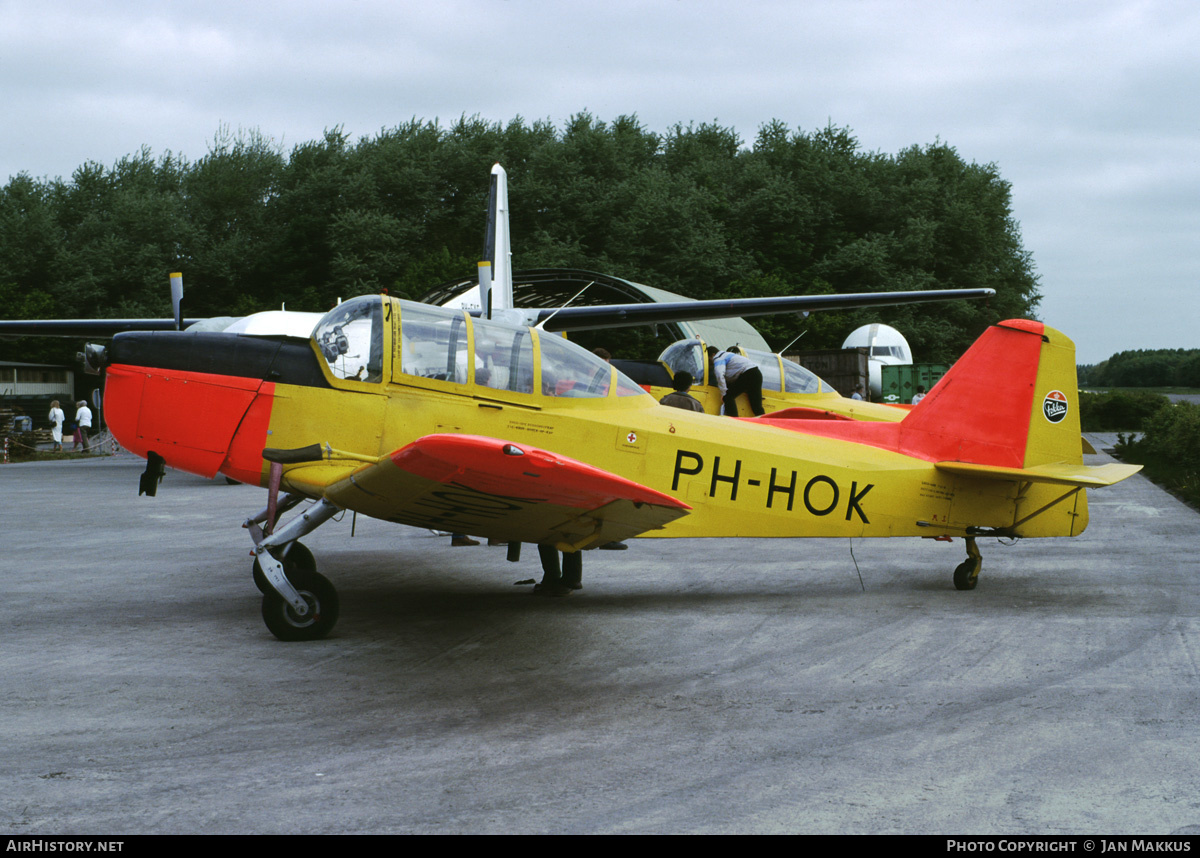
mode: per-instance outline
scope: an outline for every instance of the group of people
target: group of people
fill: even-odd
[[[754,361],[738,353],[709,346],[707,352],[715,382],[720,391],[724,406],[724,413],[729,416],[738,416],[737,399],[743,392],[747,395],[754,416],[762,416],[765,412],[762,398],[763,378],[761,370]],[[687,392],[696,381],[691,373],[682,370],[675,373],[672,380],[674,390],[659,400],[661,404],[702,413],[704,409],[701,403]]]
[[[77,409],[73,425],[73,437],[74,443],[73,452],[81,449],[86,453],[89,448],[89,436],[92,425],[92,413],[85,400],[81,400],[75,403]],[[61,452],[63,448],[63,433],[66,420],[65,414],[60,405],[59,401],[55,400],[51,402],[49,418],[55,452]]]

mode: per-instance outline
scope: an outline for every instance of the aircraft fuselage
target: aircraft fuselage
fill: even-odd
[[[588,398],[494,389],[479,383],[481,368],[462,381],[406,374],[390,364],[401,353],[398,323],[395,338],[386,342],[376,380],[364,381],[365,372],[338,377],[315,344],[210,334],[134,334],[117,339],[107,377],[106,398],[110,424],[120,443],[143,456],[157,452],[169,466],[212,477],[219,472],[243,482],[267,485],[269,464],[262,457],[263,448],[294,449],[316,444],[351,453],[357,458],[284,466],[284,487],[318,498],[334,482],[427,436],[449,434],[493,438],[584,462],[675,498],[691,507],[691,513],[644,535],[670,537],[959,536],[969,528],[1007,529],[1019,536],[1075,535],[1087,525],[1086,494],[1051,485],[1022,485],[943,472],[931,460],[900,451],[899,424],[859,424],[852,439],[818,431],[827,421],[754,421],[699,414],[662,406],[646,395],[605,395]],[[490,527],[486,504],[453,503],[439,497],[414,506],[411,497],[345,489],[336,496],[337,505],[406,524],[504,538],[504,534]],[[223,360],[194,357],[223,352],[240,356]],[[1048,510],[1018,525],[1024,515],[1048,505]],[[497,503],[520,503],[497,492]],[[549,368],[535,389],[547,389]]]

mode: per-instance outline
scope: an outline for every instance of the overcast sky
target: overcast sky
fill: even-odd
[[[717,121],[752,142],[759,126],[774,117],[807,132],[832,124],[851,129],[865,149],[893,153],[911,144],[949,143],[968,161],[996,164],[1013,189],[1014,213],[1041,278],[1041,318],[1076,339],[1079,362],[1097,362],[1124,348],[1199,347],[1200,298],[1200,5],[1196,0],[1106,0],[1049,3],[1044,0],[789,0],[556,0],[294,0],[290,2],[56,2],[52,0],[0,0],[0,176],[66,177],[89,159],[108,166],[145,146],[194,160],[203,156],[219,127],[258,130],[288,150],[339,124],[353,136],[371,135],[415,117],[450,122],[464,114],[500,121],[546,119],[559,126],[584,109],[603,120],[634,113],[653,132],[681,123]]]

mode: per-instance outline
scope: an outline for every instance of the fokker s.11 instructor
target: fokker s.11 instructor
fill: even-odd
[[[105,374],[104,400],[110,429],[122,445],[149,460],[141,489],[152,494],[164,466],[212,477],[218,473],[269,489],[265,508],[248,521],[266,625],[281,640],[324,637],[337,621],[337,594],[299,539],[344,509],[407,525],[486,537],[509,543],[509,559],[518,559],[522,542],[551,548],[569,555],[631,537],[780,537],[965,536],[968,556],[953,573],[956,587],[972,590],[981,566],[977,536],[1076,536],[1088,525],[1086,488],[1109,485],[1137,471],[1128,465],[1084,466],[1081,454],[1073,343],[1042,322],[1008,321],[989,328],[919,405],[898,422],[801,419],[778,415],[736,420],[664,407],[616,368],[504,305],[504,272],[492,272],[501,300],[487,299],[479,316],[381,295],[348,300],[321,317],[308,339],[215,332],[127,332],[90,356]],[[307,500],[312,502],[285,524],[279,517]],[[506,234],[494,264],[507,266]]]

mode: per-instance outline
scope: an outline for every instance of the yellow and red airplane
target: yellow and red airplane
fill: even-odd
[[[213,333],[127,333],[116,336],[104,356],[107,421],[120,444],[150,460],[142,487],[151,493],[164,465],[211,477],[219,473],[269,489],[267,508],[250,520],[265,622],[280,639],[311,639],[326,635],[337,619],[337,594],[298,539],[344,509],[391,521],[501,540],[518,556],[520,542],[552,547],[575,560],[580,551],[627,538],[965,536],[969,555],[953,573],[956,587],[973,589],[981,565],[976,536],[1075,536],[1087,526],[1086,488],[1109,485],[1136,472],[1135,465],[1082,465],[1073,343],[1042,323],[1015,319],[990,328],[900,423],[794,419],[777,415],[737,420],[663,407],[617,369],[562,337],[385,296],[366,296],[341,304],[320,320],[308,343]],[[307,499],[316,502],[283,527],[275,527],[279,513]]]
[[[648,305],[560,310],[536,319],[510,306],[511,282],[501,269],[499,301],[484,295],[482,316],[381,296],[357,297],[320,316],[308,337],[196,330],[118,333],[107,348],[88,347],[88,362],[105,373],[104,402],[108,424],[119,443],[149,460],[140,490],[152,495],[166,466],[209,477],[220,474],[268,489],[267,506],[248,521],[265,624],[281,640],[310,640],[328,635],[338,617],[337,593],[299,539],[344,509],[403,524],[506,541],[510,560],[519,559],[521,543],[537,544],[544,563],[543,593],[579,585],[582,551],[629,537],[965,536],[968,557],[953,572],[956,588],[974,589],[982,561],[974,541],[981,535],[1025,537],[1078,535],[1087,525],[1086,488],[1109,485],[1136,472],[1134,465],[1082,465],[1073,344],[1064,335],[1038,322],[1014,320],[990,328],[925,398],[898,422],[816,419],[808,408],[738,420],[664,407],[614,366],[548,330],[652,322],[679,311],[725,317],[746,311],[742,302],[692,302],[682,308]],[[754,313],[965,297],[947,292],[767,299],[750,301]],[[0,334],[73,333],[130,323],[0,323]],[[314,502],[283,525],[279,517],[306,501]],[[508,265],[505,233],[494,265]],[[494,185],[492,212],[507,210]]]

